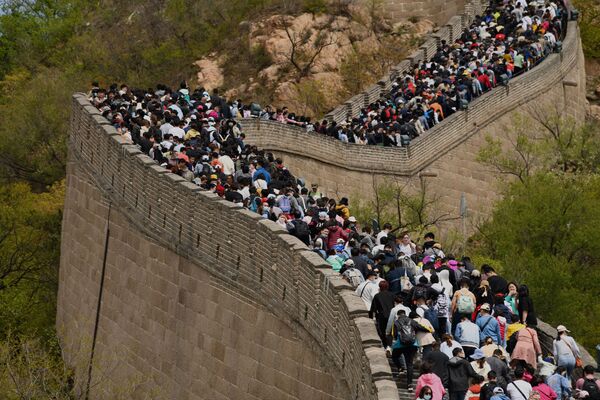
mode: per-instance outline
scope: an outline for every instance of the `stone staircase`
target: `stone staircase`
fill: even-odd
[[[398,395],[400,400],[414,400],[416,396],[414,390],[410,391],[406,389],[406,371],[399,372],[398,368],[396,366],[392,361],[391,356],[388,359],[392,373],[393,379],[397,386],[398,390]],[[417,353],[415,357],[413,370],[413,374],[412,387],[415,388],[419,374],[419,371],[421,363],[420,354]]]

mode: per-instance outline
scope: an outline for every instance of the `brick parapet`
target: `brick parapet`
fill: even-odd
[[[213,194],[200,190],[194,185],[158,166],[135,146],[125,143],[116,131],[88,101],[82,93],[73,96],[73,110],[71,118],[70,153],[72,160],[85,168],[97,186],[137,229],[150,237],[161,246],[189,259],[227,285],[260,303],[281,320],[296,328],[300,328],[320,346],[320,350],[335,368],[347,386],[352,398],[369,399],[398,399],[398,394],[387,389],[393,384],[390,367],[380,362],[386,358],[382,348],[372,339],[377,336],[373,324],[364,324],[365,310],[347,284],[319,257],[273,222],[261,219],[258,215],[239,208]]]

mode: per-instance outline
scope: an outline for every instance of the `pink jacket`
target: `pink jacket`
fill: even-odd
[[[523,360],[530,364],[535,368],[537,367],[537,355],[542,353],[537,334],[535,330],[527,327],[522,329],[516,333],[518,335],[517,339],[517,343],[511,355],[512,360],[513,359]]]
[[[535,390],[539,392],[541,397],[541,400],[555,400],[557,399],[557,395],[551,387],[544,383],[542,383],[537,386],[533,387],[533,390]]]
[[[415,390],[415,399],[417,399],[423,386],[430,386],[432,390],[432,400],[441,400],[446,392],[441,380],[435,373],[431,373],[421,375],[418,379],[417,384]]]

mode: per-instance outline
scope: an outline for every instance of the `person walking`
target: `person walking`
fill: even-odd
[[[571,377],[576,364],[576,359],[581,356],[580,351],[574,339],[567,334],[571,332],[563,325],[559,325],[557,328],[558,333],[556,338],[553,342],[553,354],[557,365],[565,367],[567,371],[567,376]]]
[[[449,381],[449,396],[450,400],[465,400],[465,396],[469,387],[469,378],[477,378],[481,379],[483,378],[474,371],[470,363],[465,358],[465,352],[459,348],[453,349],[453,356],[449,361],[448,365]]]
[[[487,357],[485,355],[480,349],[476,349],[474,353],[470,357],[473,361],[470,363],[475,372],[483,377],[484,377],[483,383],[487,383],[487,377],[488,373],[492,370],[490,364],[486,361]]]
[[[528,400],[532,392],[532,388],[531,384],[523,379],[525,372],[524,368],[519,366],[514,370],[515,379],[507,385],[507,393],[511,400]]]
[[[480,335],[480,330],[478,326],[470,320],[468,315],[463,314],[460,322],[456,328],[456,338],[461,345],[464,351],[466,357],[470,357],[475,351],[479,347]]]
[[[530,296],[528,287],[525,285],[521,285],[518,290],[518,298],[517,307],[521,323],[523,323],[529,326],[537,327],[537,317],[535,312],[534,307],[533,301]]]
[[[481,307],[477,318],[476,323],[480,330],[480,343],[481,345],[485,344],[485,340],[488,336],[492,339],[495,344],[501,344],[502,342],[499,325],[497,321],[494,317],[490,315],[491,309],[490,304],[484,303]]]
[[[395,295],[389,291],[389,284],[386,280],[379,281],[379,287],[380,291],[374,296],[369,313],[369,319],[375,317],[377,330],[383,346],[386,347],[387,340],[386,337],[386,328],[390,313],[395,305]]]
[[[547,378],[547,383],[554,391],[557,395],[557,400],[565,400],[570,398],[572,392],[570,380],[567,376],[567,369],[563,366],[559,366],[552,375]]]
[[[392,360],[399,370],[402,366],[401,357],[404,357],[406,369],[406,382],[405,389],[412,390],[413,370],[413,365],[414,357],[417,351],[417,331],[427,331],[411,318],[417,315],[413,311],[409,317],[404,309],[399,309],[397,314],[398,318],[394,323],[392,330]]]
[[[415,393],[421,393],[421,390],[425,387],[430,387],[432,391],[432,396],[431,400],[442,400],[442,399],[446,392],[443,383],[441,379],[437,374],[433,373],[433,364],[429,362],[424,361],[421,366],[421,374],[418,379],[416,384]]]
[[[511,355],[511,360],[520,360],[530,365],[535,369],[537,366],[537,356],[541,354],[541,348],[536,330],[533,327],[527,326],[516,333],[517,337],[517,341],[514,349]]]

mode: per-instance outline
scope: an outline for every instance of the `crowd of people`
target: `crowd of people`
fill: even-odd
[[[443,41],[432,58],[414,66],[411,70],[402,74],[393,82],[391,91],[377,101],[362,109],[357,117],[338,123],[325,120],[315,124],[305,117],[297,117],[286,108],[276,109],[269,107],[262,109],[257,105],[248,106],[244,117],[250,116],[304,127],[309,130],[349,143],[389,146],[406,146],[413,139],[458,111],[466,109],[471,101],[499,85],[505,85],[515,76],[532,68],[553,51],[560,51],[568,17],[567,6],[560,0],[551,1],[537,0],[492,0],[485,14],[476,17],[472,23],[453,44]]]
[[[399,145],[399,135],[415,137],[503,80],[531,67],[549,52],[563,33],[564,6],[552,3],[503,0],[496,3],[468,29],[454,46],[443,43],[431,60],[398,79],[388,99],[372,105],[349,123],[312,125],[309,119],[295,117],[286,110],[273,111],[237,101],[227,102],[216,89],[212,94],[202,88],[192,89],[183,81],[176,90],[162,84],[147,90],[114,84],[105,89],[93,82],[88,98],[128,142],[133,143],[163,167],[206,190],[277,223],[317,253],[354,288],[374,322],[382,344],[398,370],[407,373],[401,384],[421,400],[553,400],[571,397],[589,400],[600,400],[600,381],[595,380],[593,367],[580,368],[580,350],[565,326],[559,326],[552,353],[543,356],[536,329],[537,317],[527,286],[503,279],[489,264],[477,269],[468,257],[457,258],[445,252],[433,233],[426,234],[422,243],[415,244],[407,232],[399,233],[390,225],[361,227],[351,213],[349,198],[333,199],[322,194],[317,183],[308,184],[292,175],[281,159],[247,144],[238,118],[252,116],[312,127],[315,131],[355,143]],[[413,388],[414,367],[418,365],[421,372]]]
[[[165,85],[147,92],[171,95],[174,108],[183,109],[193,105],[206,113],[209,123],[246,118],[256,118],[294,125],[346,142],[364,145],[403,146],[457,111],[466,109],[471,101],[497,86],[506,84],[515,76],[534,67],[550,53],[561,49],[561,39],[565,33],[568,15],[566,0],[492,0],[484,15],[476,16],[471,24],[454,43],[442,42],[434,55],[430,59],[416,65],[396,78],[389,93],[361,110],[358,116],[339,123],[332,121],[313,122],[309,117],[299,116],[289,111],[287,107],[275,108],[268,106],[263,108],[257,103],[245,103],[240,99],[226,101],[215,89],[211,95],[202,86],[191,93],[186,85],[175,92]],[[235,131],[229,133],[233,142]],[[112,92],[103,92],[107,98]],[[181,89],[186,91],[180,96]]]
[[[486,264],[478,271],[467,257],[459,259],[446,254],[433,233],[425,234],[423,243],[415,244],[408,233],[397,234],[389,223],[376,230],[369,226],[360,227],[350,210],[349,198],[337,201],[322,194],[317,183],[307,186],[302,179],[295,178],[281,160],[244,143],[245,138],[240,126],[234,119],[224,117],[220,110],[225,101],[217,95],[204,93],[198,99],[183,82],[177,92],[161,86],[154,90],[137,90],[124,85],[101,89],[95,83],[89,94],[90,101],[110,120],[121,135],[170,171],[224,198],[276,222],[318,254],[356,290],[374,321],[382,343],[399,370],[406,371],[405,388],[415,390],[415,397],[421,400],[439,400],[448,395],[451,400],[474,400],[478,398],[498,400],[552,400],[574,396],[581,399],[598,400],[600,382],[593,380],[593,367],[587,366],[578,381],[571,381],[580,356],[580,350],[564,325],[559,327],[551,356],[543,359],[535,327],[537,322],[534,304],[525,285],[508,282]],[[421,373],[415,387],[411,387],[415,359],[419,360]]]
[[[400,75],[393,83],[391,91],[387,96],[362,109],[359,116],[339,124],[324,121],[313,129],[317,132],[351,143],[390,146],[403,146],[457,111],[466,109],[471,101],[499,85],[505,85],[515,76],[532,68],[552,52],[560,50],[562,37],[565,32],[568,14],[566,6],[559,1],[493,0],[484,14],[476,17],[472,23],[453,44],[442,41],[441,45],[430,59],[413,66],[411,70]]]

